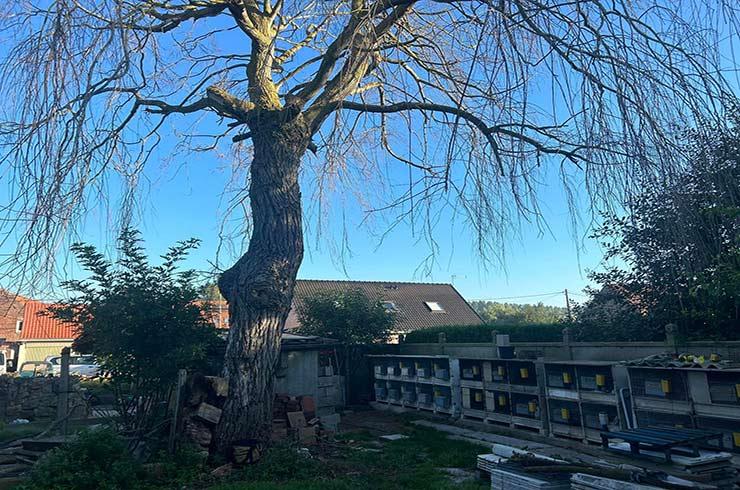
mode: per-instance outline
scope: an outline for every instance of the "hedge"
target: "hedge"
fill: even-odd
[[[447,326],[435,327],[413,331],[405,335],[404,343],[436,343],[440,333],[445,332],[447,343],[489,343],[493,340],[491,332],[495,330],[500,334],[509,334],[511,342],[562,342],[562,331],[566,325],[558,323],[554,324],[508,325],[485,325]]]

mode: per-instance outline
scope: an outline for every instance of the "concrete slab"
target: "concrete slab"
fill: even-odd
[[[586,463],[591,463],[598,459],[594,457],[580,452],[542,443],[491,433],[478,431],[471,429],[444,424],[426,420],[415,420],[410,423],[418,426],[430,428],[470,440],[477,440],[493,446],[493,444],[501,444],[536,453],[555,458],[566,458],[575,461],[580,461]]]
[[[405,435],[399,434],[389,434],[391,435],[386,435],[380,436],[380,438],[386,440],[391,441],[395,441],[399,440],[408,439],[409,437]]]

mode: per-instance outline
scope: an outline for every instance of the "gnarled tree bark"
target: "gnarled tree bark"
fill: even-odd
[[[253,223],[253,230],[247,251],[236,264],[221,276],[218,286],[229,305],[230,327],[225,360],[224,374],[229,381],[229,393],[214,440],[214,451],[227,456],[233,441],[248,438],[269,441],[275,369],[279,361],[282,330],[291,306],[295,280],[303,255],[301,194],[298,179],[301,160],[310,142],[310,130],[302,115],[289,106],[281,110],[256,110],[248,121],[254,148],[254,157],[251,165],[250,200]]]

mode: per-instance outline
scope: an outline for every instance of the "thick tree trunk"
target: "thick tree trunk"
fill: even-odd
[[[301,199],[298,179],[301,160],[310,141],[310,132],[301,115],[283,111],[261,111],[249,124],[252,135],[254,154],[250,172],[250,203],[252,212],[253,230],[247,251],[234,266],[223,274],[219,281],[219,288],[229,304],[230,326],[224,370],[229,382],[229,393],[215,436],[213,450],[228,456],[232,442],[243,439],[269,440],[271,426],[274,372],[279,361],[282,329],[290,309],[296,276],[303,254]]]

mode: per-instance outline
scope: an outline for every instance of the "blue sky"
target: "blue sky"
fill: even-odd
[[[576,296],[587,283],[586,269],[597,267],[602,256],[596,243],[583,237],[586,227],[580,226],[574,235],[566,200],[556,176],[542,187],[543,212],[550,229],[541,231],[533,224],[522,223],[520,230],[510,230],[504,253],[504,267],[496,259],[485,261],[476,255],[470,230],[461,224],[439,224],[434,235],[439,247],[431,267],[426,260],[430,252],[425,241],[412,234],[409,226],[398,227],[381,241],[377,232],[358,225],[362,215],[352,203],[333,212],[345,212],[348,250],[340,254],[334,245],[342,231],[337,226],[317,237],[310,222],[306,240],[306,255],[299,273],[299,278],[452,282],[467,299],[504,298],[556,292],[567,288],[574,294],[572,300],[583,299]],[[200,249],[192,254],[188,266],[201,270],[210,270],[217,257],[218,236],[224,204],[221,193],[231,173],[214,154],[201,154],[189,165],[150,166],[146,174],[150,177],[140,205],[144,211],[138,224],[151,254],[155,256],[177,240],[195,237],[203,240]],[[80,238],[99,244],[106,228],[100,225],[99,217],[91,216]],[[541,297],[506,299],[513,302],[541,302],[554,305],[564,305],[563,294],[549,294]],[[227,266],[235,256],[222,249],[218,266]]]
[[[355,200],[346,196],[332,196],[332,216],[338,218],[320,236],[316,235],[315,219],[309,219],[306,237],[306,255],[299,273],[299,278],[452,282],[467,299],[498,299],[515,302],[541,302],[563,306],[562,290],[569,289],[576,301],[584,299],[579,295],[588,283],[587,270],[597,268],[601,260],[601,250],[595,242],[587,238],[588,227],[582,224],[574,228],[555,162],[545,162],[546,170],[539,179],[539,197],[546,229],[527,222],[506,231],[502,254],[487,262],[475,254],[474,235],[459,219],[452,223],[449,211],[437,210],[438,223],[434,233],[437,248],[432,263],[428,260],[430,247],[408,224],[397,227],[380,241],[380,236],[386,228],[382,220],[373,228],[359,226],[365,216]],[[231,178],[230,159],[226,153],[208,152],[180,156],[174,152],[179,133],[192,119],[174,116],[165,127],[163,143],[152,156],[141,182],[140,215],[135,224],[141,230],[149,252],[155,257],[176,241],[194,237],[203,240],[200,249],[192,254],[187,266],[204,271],[213,270],[213,265],[226,268],[243,249],[238,246],[234,249],[220,248],[219,232],[228,199],[221,194]],[[99,245],[110,243],[114,229],[105,210],[90,210],[76,239]],[[198,133],[216,133],[214,119],[207,118],[196,124]],[[403,186],[406,167],[391,167],[390,174],[398,185]],[[304,187],[304,206],[312,208],[310,184]],[[582,204],[576,206],[584,220],[590,219],[588,208]],[[115,178],[109,186],[113,204],[118,193]],[[0,182],[0,203],[5,201],[7,182]],[[68,274],[78,276],[80,271],[70,266]],[[9,253],[9,242],[0,253]],[[338,252],[342,243],[346,244],[344,253]],[[731,53],[729,46],[720,51]]]

